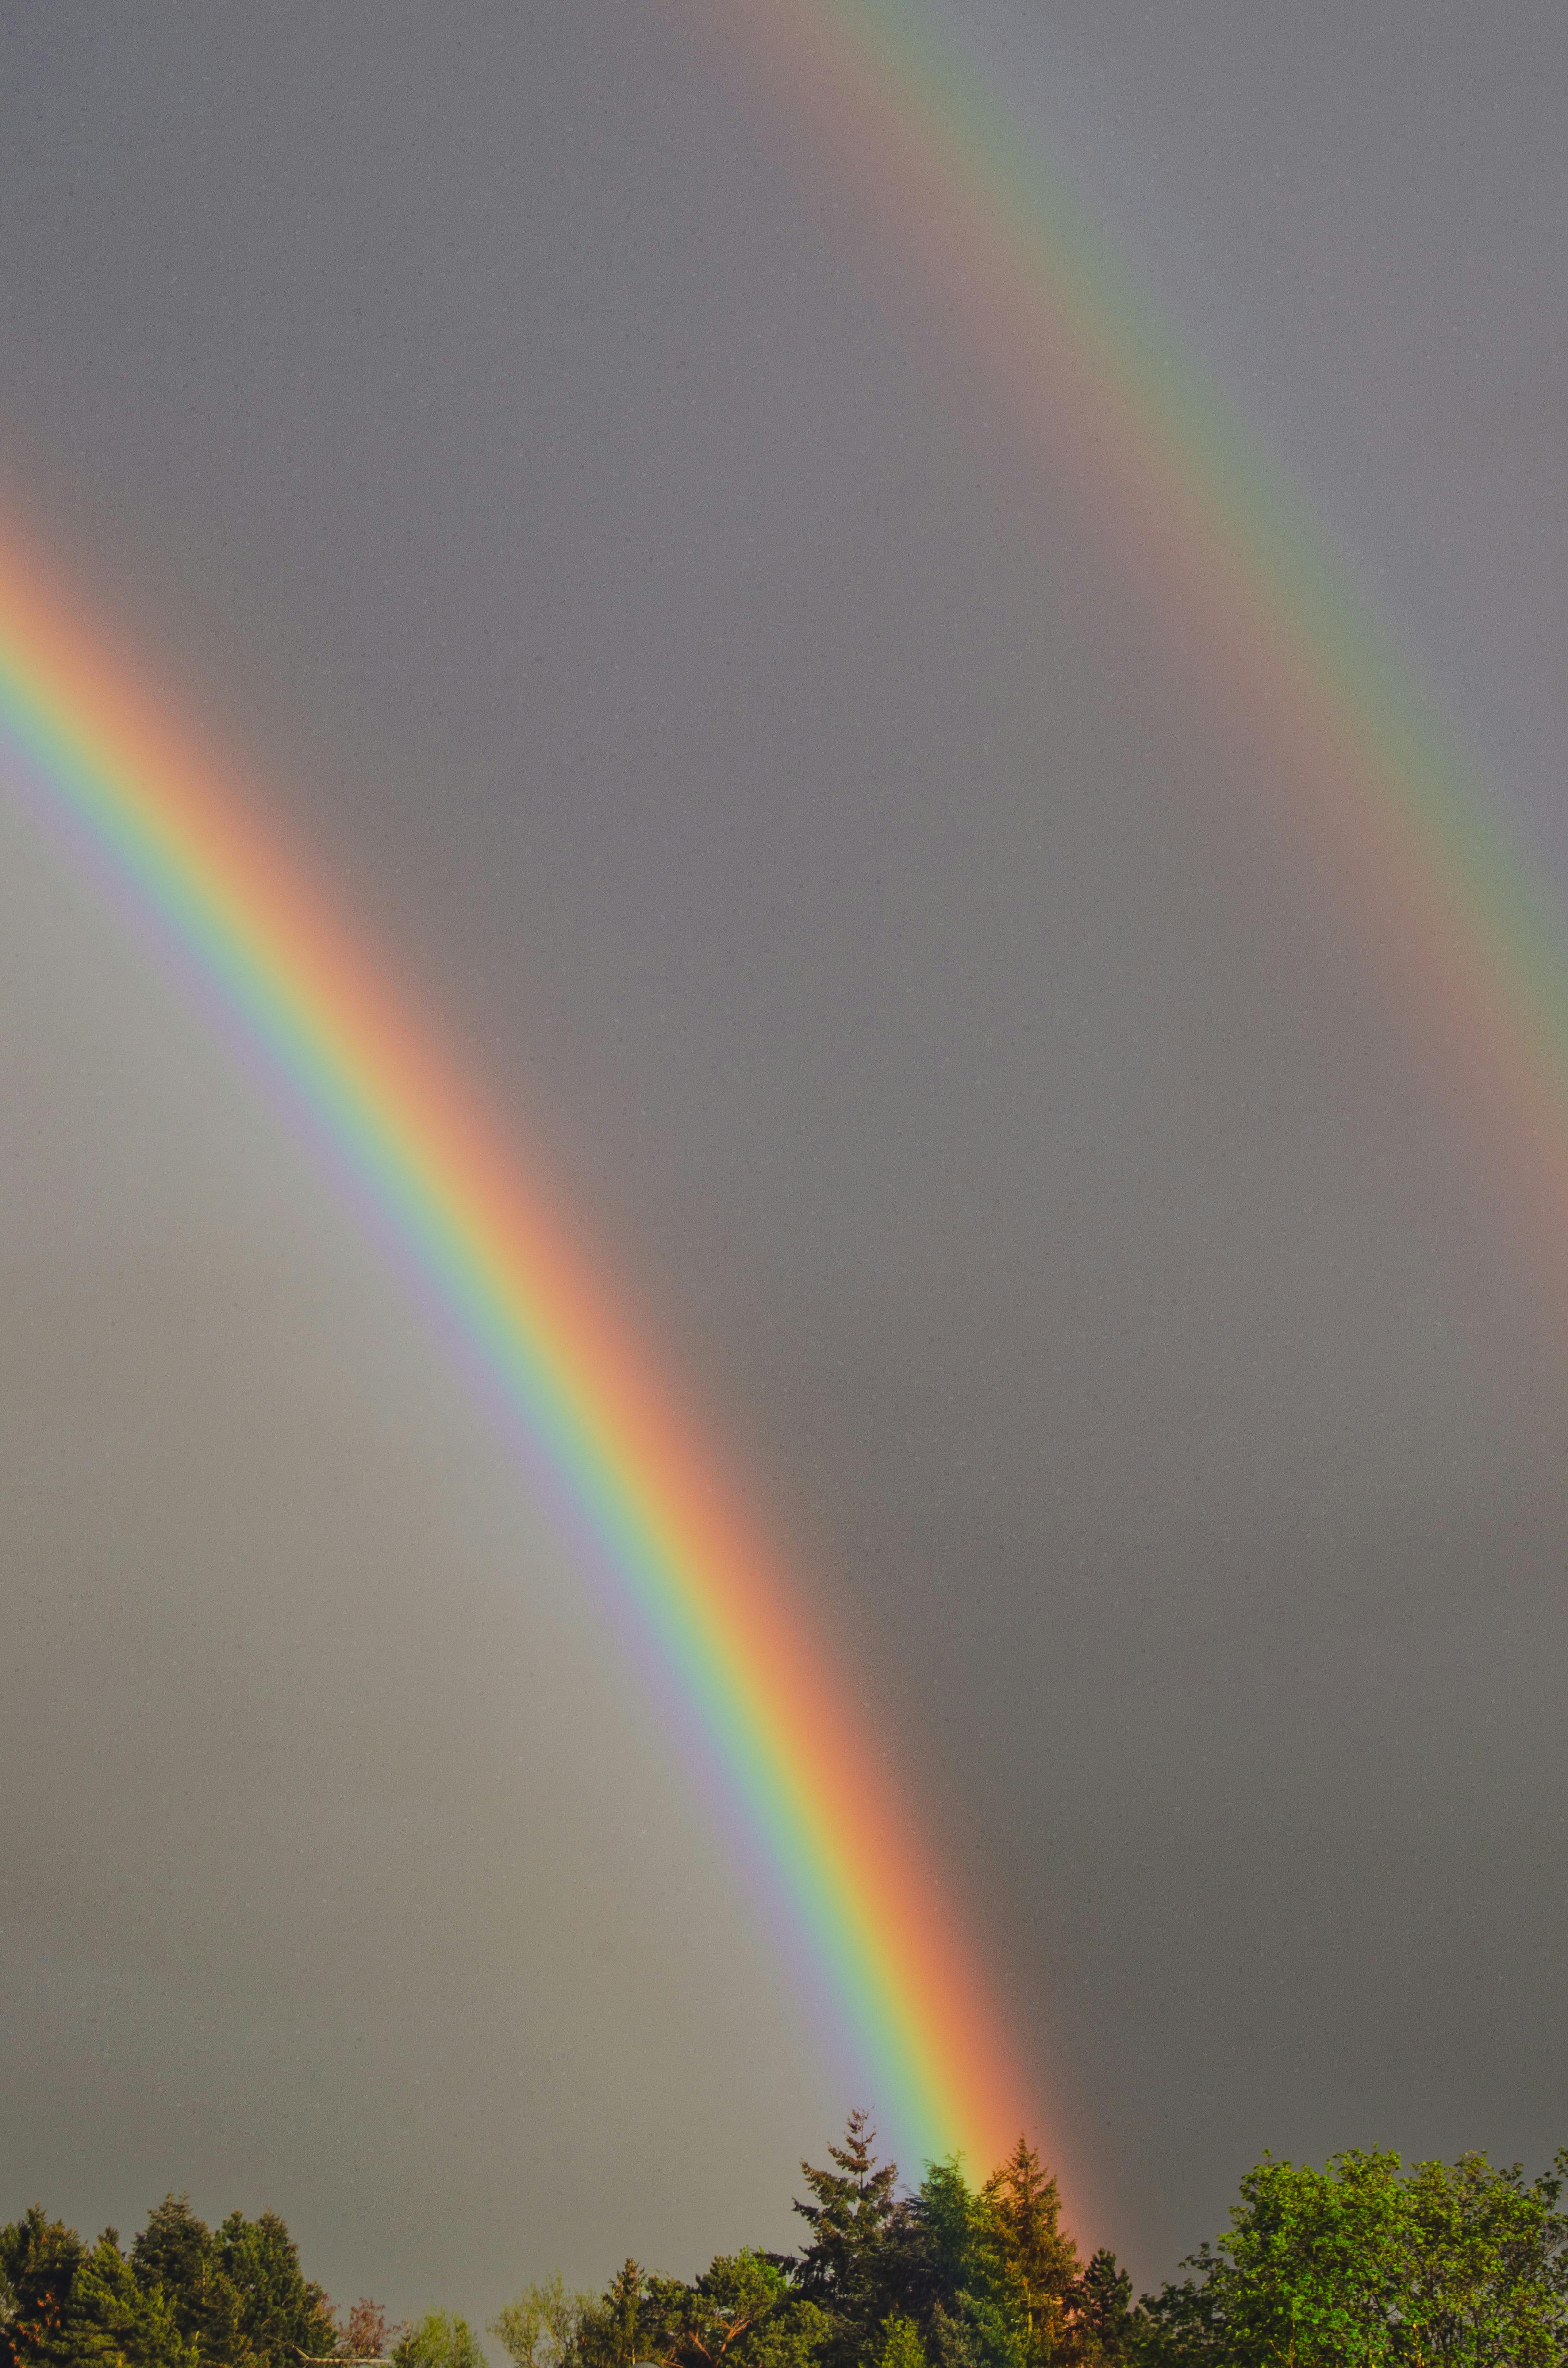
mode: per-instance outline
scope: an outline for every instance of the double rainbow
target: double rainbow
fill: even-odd
[[[909,2158],[962,2150],[974,2169],[996,2159],[1031,2112],[996,2006],[846,1679],[812,1636],[790,1573],[751,1522],[557,1212],[392,974],[375,962],[257,800],[115,654],[15,536],[0,538],[0,722],[18,776],[159,923],[285,1087],[483,1373],[520,1444],[549,1475],[632,1622],[653,1641],[727,1781],[837,2007],[865,2085]],[[823,142],[908,257],[922,303],[938,296],[983,381],[1007,408],[1026,459],[1070,480],[1189,664],[1204,669],[1298,851],[1365,919],[1365,939],[1417,1042],[1481,1115],[1482,1139],[1547,1227],[1559,1275],[1568,1190],[1567,992],[1557,943],[1439,738],[1377,653],[1377,640],[1207,395],[1185,376],[994,99],[970,80],[918,0],[684,0],[718,52],[748,58],[797,134]]]

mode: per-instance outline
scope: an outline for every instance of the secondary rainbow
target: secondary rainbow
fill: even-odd
[[[937,329],[981,398],[1003,412],[1025,467],[1067,494],[1141,594],[1152,631],[1202,690],[1252,794],[1267,803],[1286,860],[1308,868],[1340,912],[1350,911],[1369,973],[1376,973],[1409,1053],[1461,1121],[1492,1204],[1525,1237],[1532,1290],[1547,1281],[1560,1326],[1568,1311],[1568,973],[1562,920],[1437,719],[1285,486],[1132,285],[1000,94],[927,0],[675,0],[734,89],[761,99],[768,130],[812,165],[814,190],[837,185],[881,232],[884,277],[927,334]]]
[[[909,2161],[958,2150],[985,2169],[1010,2144],[1029,2101],[960,1918],[943,1895],[887,1762],[869,1744],[866,1710],[801,1612],[798,1587],[724,1485],[719,1467],[526,1163],[463,1076],[460,1063],[369,953],[260,800],[119,655],[14,530],[0,533],[0,722],[11,775],[161,931],[251,1053],[258,1051],[459,1348],[609,1581],[609,1600],[652,1645],[733,1814],[759,1850],[770,1898],[838,2016],[842,2060]]]

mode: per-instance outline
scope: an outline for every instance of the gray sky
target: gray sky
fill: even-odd
[[[553,1161],[851,1641],[1052,2093],[1092,2235],[1152,2279],[1216,2226],[1249,2160],[1365,2143],[1540,2159],[1568,2136],[1562,1987],[1567,1362],[1478,1158],[1406,1072],[1343,918],[1280,869],[1201,685],[1170,678],[1131,599],[929,321],[882,275],[878,236],[661,6],[274,6],[0,8],[0,462],[97,595],[260,769]],[[6,1878],[0,1887],[0,2200],[131,2226],[165,2189],[287,2213],[334,2294],[486,2310],[551,2263],[597,2279],[627,2250],[675,2271],[747,2237],[788,2242],[791,2167],[850,2102],[653,1715],[500,1452],[309,1163],[94,892],[0,804],[0,1425]],[[1309,499],[1481,757],[1500,811],[1567,880],[1568,20],[1558,7],[1175,0],[948,0],[950,17]]]

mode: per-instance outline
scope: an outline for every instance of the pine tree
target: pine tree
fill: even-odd
[[[0,2229],[0,2368],[32,2368],[32,2363],[62,2356],[75,2280],[86,2250],[78,2233],[62,2222],[49,2222],[40,2204],[34,2203],[20,2220]]]
[[[793,2266],[799,2290],[824,2308],[829,2323],[824,2351],[824,2368],[858,2368],[860,2362],[880,2356],[881,2326],[892,2306],[888,2282],[893,2267],[892,2238],[898,2214],[895,2195],[899,2172],[895,2163],[878,2164],[875,2152],[876,2135],[867,2112],[857,2108],[848,2115],[843,2142],[828,2148],[832,2169],[819,2169],[802,2161],[801,2171],[813,2201],[796,2201],[793,2208],[811,2229],[811,2238]]]
[[[173,2304],[162,2284],[143,2283],[120,2249],[116,2230],[107,2229],[83,2260],[73,2290],[66,2353],[72,2368],[198,2368],[195,2344],[181,2334]]]
[[[1101,2248],[1096,2251],[1077,2280],[1071,2297],[1073,2317],[1085,2359],[1095,2366],[1121,2361],[1131,2350],[1139,2322],[1133,2305],[1132,2279],[1119,2264],[1113,2252]]]
[[[297,2246],[281,2216],[266,2210],[253,2223],[236,2211],[224,2221],[213,2243],[214,2262],[238,2298],[240,2331],[244,2344],[265,2368],[298,2368],[299,2355],[318,2359],[335,2350],[339,2335],[324,2288],[304,2276]]]
[[[148,2286],[160,2285],[174,2302],[199,2295],[213,2257],[210,2231],[192,2210],[187,2192],[177,2196],[170,2192],[150,2214],[146,2226],[131,2243],[131,2259],[141,2283]]]
[[[242,2296],[224,2267],[210,2231],[191,2208],[188,2194],[168,2194],[150,2215],[147,2225],[132,2242],[130,2259],[139,2283],[149,2292],[161,2291],[166,2297],[180,2335],[205,2368],[251,2368],[253,2351],[244,2330]]]
[[[1010,2157],[989,2179],[983,2192],[988,2243],[999,2286],[1008,2299],[1020,2333],[1025,2359],[1035,2368],[1043,2368],[1072,2350],[1068,2313],[1078,2268],[1075,2245],[1061,2226],[1061,2200],[1056,2179],[1040,2165],[1038,2153],[1021,2135]]]
[[[628,2258],[597,2303],[590,2302],[580,2311],[566,2356],[573,2368],[625,2368],[655,2351],[653,2319],[656,2316],[649,2302],[649,2281],[635,2260]]]
[[[884,2242],[893,2213],[898,2170],[896,2163],[878,2164],[875,2155],[876,2134],[864,2109],[855,2109],[848,2114],[843,2143],[827,2148],[835,2169],[821,2170],[803,2161],[800,2168],[815,2201],[795,2201],[793,2209],[812,2229],[812,2237],[800,2257],[799,2282],[808,2295],[832,2303],[861,2288],[867,2270]]]

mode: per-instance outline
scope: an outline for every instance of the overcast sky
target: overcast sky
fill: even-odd
[[[697,9],[617,0],[88,6],[0,5],[0,471],[109,614],[263,777],[551,1161],[827,1605],[887,1724],[1051,2095],[1086,2228],[1152,2280],[1218,2225],[1248,2162],[1359,2144],[1543,2160],[1568,2135],[1564,1814],[1568,1361],[1486,1170],[1407,1070],[1340,915],[1282,868],[1203,684],[1174,680],[1114,568],[884,257],[855,196],[715,65]],[[788,2243],[793,2166],[853,2100],[562,1547],[348,1217],[136,939],[0,800],[1,2214],[28,2202],[128,2230],[165,2190],[287,2214],[335,2294],[488,2311],[527,2275],[604,2276],[626,2250],[676,2272],[745,2237]],[[1319,516],[1544,871],[1568,883],[1568,15],[1425,0],[946,0],[945,14]]]

